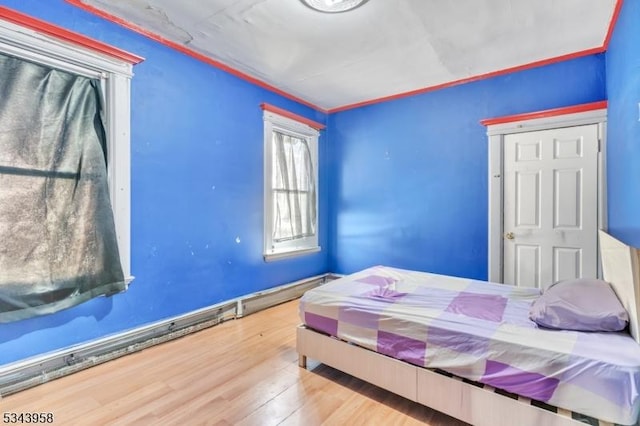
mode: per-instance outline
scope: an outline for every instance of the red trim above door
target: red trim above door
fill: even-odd
[[[275,113],[284,117],[289,118],[294,120],[305,124],[317,130],[321,130],[325,128],[325,125],[322,124],[304,117],[281,108],[266,103],[259,104],[263,110]]]
[[[596,102],[552,109],[535,112],[518,114],[480,120],[480,123],[486,126],[513,122],[540,118],[544,118],[582,112],[607,108],[607,100]]]
[[[38,19],[3,6],[0,6],[0,19],[28,28],[34,31],[54,37],[58,39],[63,40],[118,59],[131,64],[137,64],[143,61],[144,58],[107,44]]]

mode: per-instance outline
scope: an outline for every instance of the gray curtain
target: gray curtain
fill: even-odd
[[[273,209],[274,207],[273,242],[280,242],[314,235],[316,220],[316,186],[312,160],[307,140],[273,130],[274,165],[273,169],[274,195]]]
[[[119,256],[107,184],[105,131],[102,120],[100,82],[0,54],[0,322],[7,322],[55,312],[75,305],[97,296],[116,293],[126,289]]]

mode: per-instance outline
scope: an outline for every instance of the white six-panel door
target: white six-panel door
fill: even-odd
[[[579,126],[506,135],[504,139],[504,221],[503,270],[504,283],[544,289],[554,282],[565,279],[597,276],[598,172],[598,124]]]

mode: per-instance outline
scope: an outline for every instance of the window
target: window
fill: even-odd
[[[11,56],[83,76],[100,80],[105,104],[105,116],[108,158],[107,165],[110,198],[113,210],[120,258],[125,278],[128,283],[133,279],[130,272],[130,83],[132,75],[132,65],[143,60],[139,57],[52,25],[13,11],[3,11],[0,17],[0,52]]]
[[[279,109],[263,105],[264,112],[265,195],[264,254],[265,260],[271,260],[319,251],[318,240],[318,213],[317,168],[319,124]]]

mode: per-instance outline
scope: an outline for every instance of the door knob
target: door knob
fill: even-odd
[[[513,232],[509,232],[505,234],[505,238],[509,240],[513,240],[515,237],[514,233]]]

